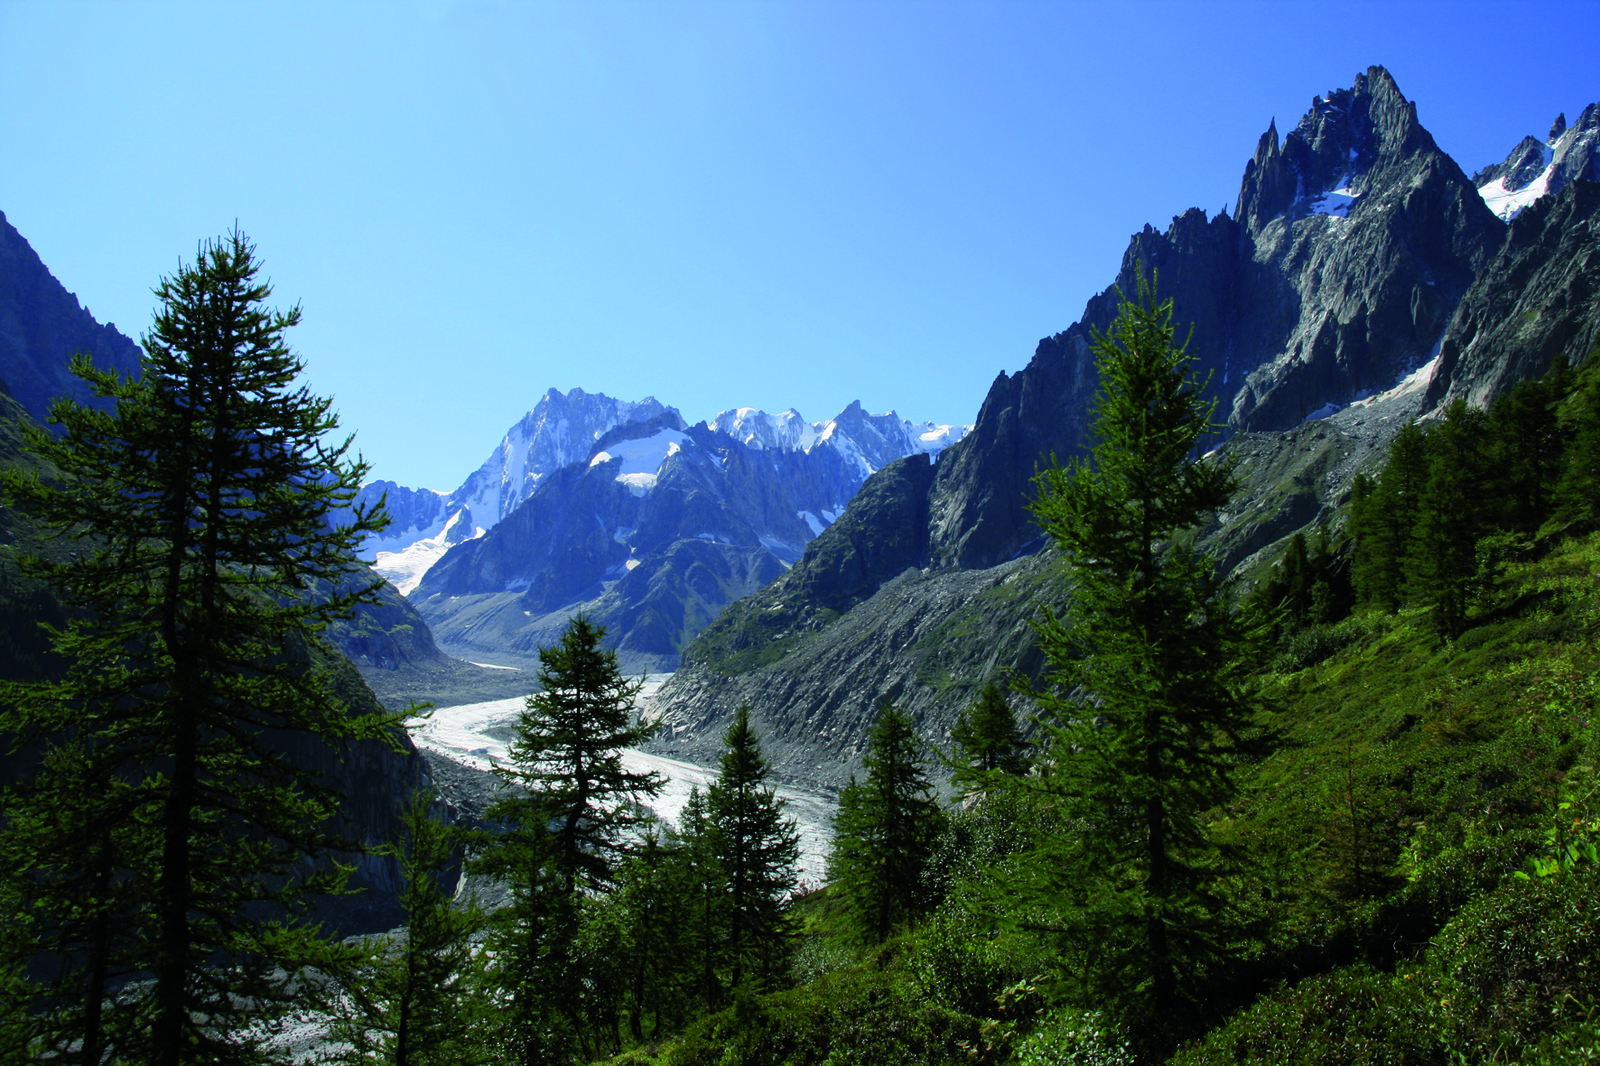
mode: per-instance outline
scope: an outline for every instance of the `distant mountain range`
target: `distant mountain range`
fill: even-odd
[[[386,498],[396,521],[383,537],[368,542],[378,569],[417,606],[443,648],[464,658],[527,666],[579,610],[605,624],[629,668],[673,669],[681,647],[727,604],[767,583],[800,558],[806,545],[836,519],[864,481],[882,466],[911,454],[936,456],[971,427],[909,422],[892,413],[868,414],[855,402],[830,421],[809,423],[794,409],[775,415],[751,408],[731,409],[693,427],[652,397],[634,403],[576,389],[565,394],[553,389],[509,432],[484,464],[451,493],[417,490],[382,481],[364,487],[362,502]]]

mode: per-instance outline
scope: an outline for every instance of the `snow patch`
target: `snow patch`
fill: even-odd
[[[441,559],[455,543],[482,537],[484,530],[480,527],[474,527],[471,536],[460,536],[455,533],[466,512],[457,511],[448,520],[435,524],[421,537],[396,551],[377,550],[373,568],[403,595],[407,596],[417,588],[427,571]],[[369,540],[368,551],[374,545]]]
[[[1351,207],[1359,201],[1361,195],[1351,188],[1351,177],[1347,174],[1336,183],[1336,187],[1326,192],[1307,206],[1310,213],[1327,215],[1334,218],[1342,219],[1346,218]]]
[[[633,496],[641,498],[647,495],[657,484],[658,474],[653,473],[626,473],[618,476],[615,480],[626,485]]]
[[[813,513],[807,510],[797,511],[797,516],[804,520],[812,531],[813,536],[820,536],[826,527]]]
[[[1361,408],[1396,399],[1426,389],[1439,365],[1442,336],[1441,341],[1436,343],[1427,360],[1408,374],[1404,375],[1398,383],[1387,391],[1355,400],[1348,405],[1348,409]]]
[[[1507,187],[1506,180],[1502,177],[1479,188],[1478,192],[1490,210],[1507,223],[1545,194],[1555,167],[1554,162],[1549,162],[1539,176],[1522,189],[1514,190]],[[1547,159],[1550,152],[1546,149]]]
[[[629,475],[644,474],[655,475],[668,457],[680,450],[689,442],[689,438],[680,431],[668,429],[646,438],[617,442],[598,452],[589,461],[590,468],[619,459],[623,462],[617,480],[622,480]]]
[[[1341,410],[1341,405],[1329,401],[1314,411],[1308,414],[1303,421],[1308,422],[1327,418]]]
[[[630,572],[642,564],[641,563],[640,559],[630,558],[623,564],[625,569]]]

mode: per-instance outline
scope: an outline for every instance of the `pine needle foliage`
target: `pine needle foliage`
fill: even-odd
[[[963,795],[981,791],[992,784],[996,775],[1016,775],[1025,772],[1027,746],[1018,729],[1015,718],[1002,692],[996,684],[990,682],[974,704],[961,712],[951,730],[952,748],[952,783]]]
[[[31,433],[32,451],[60,474],[49,481],[23,469],[5,472],[6,494],[74,549],[31,566],[79,610],[53,637],[55,650],[70,666],[64,679],[8,688],[2,728],[46,752],[36,774],[7,798],[8,889],[56,962],[36,1016],[38,1052],[167,1064],[261,1061],[260,1024],[291,1009],[296,976],[308,963],[336,964],[341,952],[302,917],[312,893],[341,892],[348,872],[326,860],[359,847],[335,822],[340,799],[329,783],[281,756],[284,740],[306,733],[337,746],[364,739],[394,744],[395,718],[352,714],[334,695],[310,652],[319,630],[373,595],[376,583],[349,582],[358,543],[388,523],[382,508],[350,507],[367,468],[337,437],[331,402],[296,384],[305,366],[283,341],[301,313],[272,311],[253,245],[238,231],[201,247],[194,263],[161,280],[140,379],[123,379],[78,356],[73,369],[115,407],[104,412],[62,399],[52,409],[61,434]],[[325,599],[305,594],[323,584],[349,590]],[[149,979],[111,992],[119,978],[138,973]],[[62,823],[84,834],[74,842],[60,839]],[[354,520],[334,527],[330,516],[346,508]]]
[[[398,899],[406,915],[405,933],[368,938],[362,945],[362,962],[340,977],[341,1007],[330,1030],[331,1041],[342,1046],[329,1062],[402,1066],[468,1066],[489,1061],[479,1033],[486,1014],[476,980],[479,968],[471,938],[484,926],[485,914],[470,897],[457,903],[452,889],[460,868],[462,833],[434,818],[432,789],[419,789],[411,798],[402,818],[401,837],[383,850],[398,861],[403,883]]]
[[[1062,933],[1083,1002],[1105,1002],[1122,1015],[1166,1026],[1177,1017],[1206,966],[1227,952],[1229,856],[1208,831],[1205,813],[1233,796],[1240,757],[1248,751],[1251,709],[1243,689],[1245,638],[1212,560],[1190,551],[1180,536],[1229,501],[1237,485],[1228,464],[1201,461],[1198,445],[1217,428],[1185,347],[1175,346],[1171,301],[1155,304],[1152,288],[1141,276],[1137,301],[1124,299],[1111,331],[1094,338],[1100,381],[1094,424],[1097,440],[1087,460],[1066,468],[1053,464],[1038,475],[1034,515],[1062,555],[1074,602],[1065,616],[1048,613],[1038,632],[1048,660],[1047,688],[1035,693],[1053,735],[1052,763],[1041,783],[1056,805],[1067,831],[1052,835],[1022,868],[1020,911]]]
[[[828,862],[828,876],[844,898],[854,926],[867,942],[883,943],[896,926],[914,919],[927,908],[922,878],[934,848],[942,820],[926,771],[923,747],[908,716],[885,699],[869,736],[869,749],[863,760],[867,778],[859,784],[853,779],[841,793],[834,823],[834,839]]]
[[[737,990],[749,977],[756,987],[766,988],[785,970],[793,934],[787,916],[787,902],[797,883],[798,831],[794,820],[783,815],[783,802],[766,782],[771,766],[762,753],[759,738],[749,721],[749,705],[742,705],[724,735],[719,778],[708,788],[707,805],[713,826],[727,893],[728,950],[731,966],[730,985]]]
[[[627,770],[622,753],[651,735],[655,728],[635,721],[634,704],[643,682],[623,677],[615,651],[603,646],[605,630],[581,615],[574,617],[556,645],[540,650],[539,688],[528,696],[509,746],[509,765],[496,767],[505,789],[485,815],[502,829],[489,840],[476,864],[478,871],[505,881],[512,889],[512,903],[496,915],[489,945],[497,957],[493,980],[503,1009],[503,1054],[508,1061],[528,1064],[592,1058],[590,1020],[597,1006],[587,998],[579,957],[585,897],[602,894],[613,886],[618,868],[651,818],[641,804],[663,788],[660,775]]]

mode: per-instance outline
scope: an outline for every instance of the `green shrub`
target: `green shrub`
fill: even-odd
[[[1137,1060],[1126,1036],[1113,1028],[1100,1012],[1069,1009],[1054,1011],[1027,1037],[1016,1046],[1014,1062],[1019,1066],[1133,1066]]]
[[[663,1050],[658,1061],[664,1066],[873,1066],[937,1066],[967,1058],[967,1050],[984,1047],[980,1022],[898,988],[892,975],[871,964],[891,965],[886,955],[829,974],[807,986],[772,995],[740,997],[733,1008],[694,1023],[677,1044]]]
[[[1003,990],[1040,972],[1046,966],[1038,944],[1014,931],[995,931],[978,917],[957,907],[942,907],[916,935],[905,966],[919,989],[936,1003],[967,1014],[982,1017],[998,1017],[997,1000]]]
[[[1456,989],[1427,970],[1413,970],[1392,976],[1359,964],[1316,976],[1265,997],[1174,1057],[1173,1066],[1218,1066],[1253,1063],[1287,1066],[1318,1066],[1325,1063],[1358,1064],[1453,1064],[1444,1015]]]
[[[1459,1019],[1462,1034],[1484,1053],[1527,1046],[1563,1027],[1585,1018],[1588,1006],[1600,999],[1600,870],[1586,864],[1555,876],[1528,880],[1508,879],[1497,891],[1466,906],[1436,939],[1429,959],[1467,992],[1471,1004],[1462,1008]]]
[[[1551,1036],[1543,1038],[1537,1047],[1525,1053],[1520,1061],[1527,1066],[1589,1066],[1600,1063],[1600,1022],[1593,1019],[1591,1010],[1591,1018]]]

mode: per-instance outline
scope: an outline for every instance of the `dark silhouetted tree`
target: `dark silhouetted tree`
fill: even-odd
[[[741,706],[725,733],[718,780],[708,790],[707,803],[726,889],[727,947],[731,986],[738,989],[749,977],[763,989],[785,968],[793,935],[787,911],[789,897],[797,884],[798,833],[794,819],[784,818],[782,802],[766,781],[771,769],[749,720],[749,706]]]
[[[297,384],[305,369],[283,340],[300,311],[272,312],[253,246],[238,232],[200,247],[195,263],[162,280],[139,380],[123,380],[78,357],[73,368],[113,409],[103,411],[63,400],[52,409],[61,434],[32,433],[31,447],[60,474],[48,481],[18,469],[4,475],[7,494],[75,548],[33,567],[81,609],[53,641],[69,668],[65,679],[10,689],[3,728],[55,751],[8,805],[6,851],[34,922],[61,963],[42,995],[40,1048],[163,1064],[250,1059],[260,1053],[261,1022],[292,1009],[296,975],[307,963],[336,964],[340,952],[304,916],[310,894],[340,891],[346,877],[328,855],[357,848],[334,821],[340,800],[328,781],[281,755],[281,737],[306,733],[335,745],[363,739],[393,743],[391,718],[355,715],[335,696],[312,651],[319,629],[372,597],[377,582],[350,582],[357,544],[388,521],[382,510],[353,509],[349,525],[331,525],[333,514],[349,509],[367,468],[336,438],[331,403]],[[81,832],[75,857],[57,845],[34,850],[53,796],[60,824]],[[149,977],[107,997],[108,980],[135,972]],[[324,585],[349,590],[326,599],[305,594]]]

